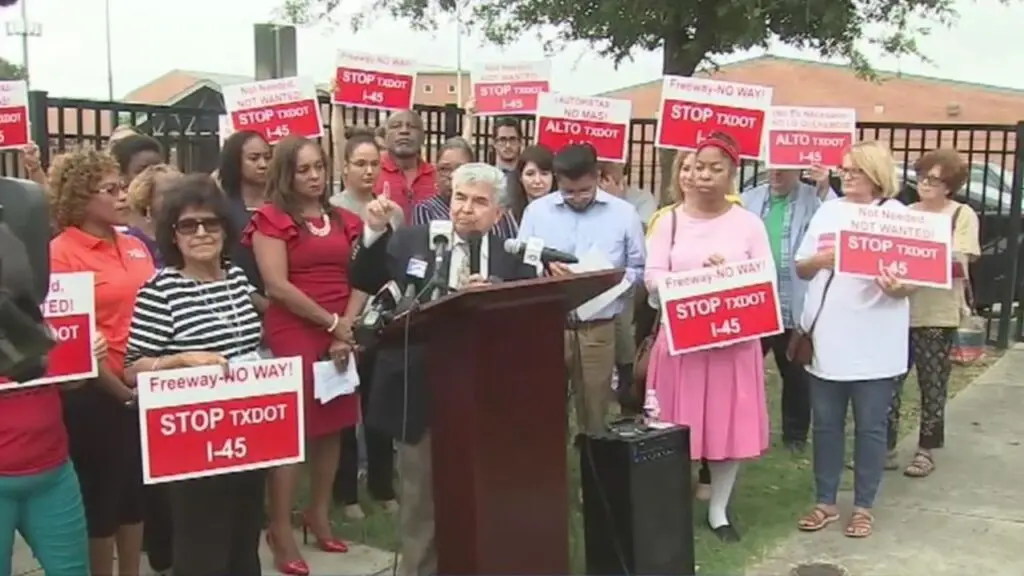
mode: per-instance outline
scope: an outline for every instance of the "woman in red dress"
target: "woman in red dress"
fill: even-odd
[[[270,301],[264,322],[266,344],[276,357],[303,357],[306,445],[311,474],[310,506],[303,512],[303,519],[321,551],[341,553],[348,551],[344,543],[332,535],[329,517],[333,482],[340,453],[341,429],[356,425],[360,419],[358,395],[344,395],[324,404],[314,398],[312,363],[329,358],[344,366],[352,349],[351,321],[365,304],[365,297],[352,297],[348,281],[348,265],[352,248],[364,227],[358,215],[331,206],[325,193],[327,178],[325,160],[320,146],[305,138],[287,138],[277,145],[268,168],[267,203],[254,214],[243,235],[243,242],[251,246]],[[291,576],[308,575],[310,566],[303,560],[291,528],[291,510],[300,467],[295,465],[270,470],[268,481],[270,516],[267,537],[278,570]]]

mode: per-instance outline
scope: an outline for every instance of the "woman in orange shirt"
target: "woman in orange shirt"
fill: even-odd
[[[123,365],[131,317],[138,288],[155,272],[150,254],[140,240],[114,230],[125,223],[128,212],[127,197],[116,161],[106,153],[88,150],[57,157],[50,171],[49,191],[54,223],[60,233],[50,243],[51,273],[90,272],[94,274],[96,329],[107,341],[108,351],[97,378],[77,390],[64,392],[64,420],[68,429],[71,457],[80,481],[89,535],[91,573],[95,576],[113,575],[114,547],[117,543],[118,575],[127,576],[139,575],[142,538],[142,482],[138,417],[135,407],[135,391],[124,382]]]

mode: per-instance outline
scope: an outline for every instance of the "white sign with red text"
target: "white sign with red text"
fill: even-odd
[[[23,81],[0,81],[0,149],[19,148],[26,146],[30,142],[29,129],[28,92],[27,83]]]
[[[550,91],[550,62],[545,60],[536,62],[502,63],[488,63],[479,65],[472,70],[471,76],[473,83],[473,96],[475,104],[475,115],[486,116],[508,114],[534,114],[537,109],[537,98],[538,94]]]
[[[226,368],[211,366],[142,373],[137,378],[144,483],[152,484],[219,475],[302,462],[305,457],[304,413],[301,357],[290,357],[232,363]]]
[[[223,93],[226,109],[234,131],[250,131],[259,133],[272,145],[289,136],[299,136],[312,139],[323,136],[323,125],[316,87],[313,81],[306,77],[291,77],[287,78],[266,80],[223,87]]]
[[[40,308],[43,317],[50,329],[56,344],[49,352],[46,375],[42,378],[20,383],[0,378],[0,391],[58,383],[73,382],[97,377],[98,366],[93,350],[93,337],[96,332],[95,315],[94,276],[92,272],[73,273],[56,273],[51,275],[48,295]]]
[[[659,298],[661,302],[661,316],[666,332],[670,354],[674,355],[726,346],[780,333],[784,330],[778,296],[776,270],[771,258],[732,263],[669,274],[659,282]]]
[[[723,132],[736,141],[742,159],[760,159],[767,115],[771,106],[773,91],[772,87],[736,83],[689,77],[665,76],[663,81],[656,139],[656,145],[660,147],[689,150],[695,150],[712,132]]]
[[[337,54],[335,84],[332,100],[333,104],[383,110],[408,110],[413,107],[416,81],[416,65],[412,60],[376,54],[339,50]]]
[[[799,169],[813,166],[836,167],[841,165],[843,156],[854,142],[856,131],[856,110],[851,108],[802,107],[784,107],[776,106],[771,108],[768,121],[767,164],[769,168],[784,169]]]
[[[556,152],[567,145],[588,143],[595,147],[599,161],[622,162],[626,160],[632,109],[632,102],[628,100],[593,97],[582,97],[551,93],[539,93],[537,99],[536,130],[536,143]]]

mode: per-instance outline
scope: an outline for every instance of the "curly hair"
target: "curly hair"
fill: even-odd
[[[167,164],[156,164],[145,169],[133,180],[128,189],[128,203],[131,210],[138,214],[144,215],[151,211],[153,202],[153,194],[157,179],[165,175],[173,175],[180,176],[181,172],[174,166]]]
[[[107,175],[119,173],[119,166],[113,157],[105,152],[89,149],[62,154],[53,161],[48,174],[48,195],[53,222],[58,230],[80,225],[84,219],[85,211],[102,179]]]
[[[323,150],[317,142],[303,137],[295,136],[289,136],[279,142],[274,149],[267,173],[267,200],[289,215],[301,231],[305,226],[300,208],[296,202],[293,184],[296,174],[296,166],[299,154],[305,147],[311,146],[317,150],[326,167],[326,160]],[[333,220],[336,216],[335,210],[329,201],[328,194],[324,193],[320,198],[320,203],[325,213]]]

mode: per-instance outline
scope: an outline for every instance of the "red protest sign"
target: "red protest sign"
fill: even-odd
[[[556,152],[567,145],[585,143],[591,144],[595,148],[599,161],[624,162],[627,156],[628,133],[631,119],[632,101],[595,97],[580,97],[549,93],[542,93],[537,96],[536,142]]]
[[[144,483],[152,484],[238,472],[300,462],[304,460],[304,423],[301,358],[295,357],[234,363],[227,370],[214,366],[144,373],[137,377]]]
[[[506,114],[534,114],[537,109],[537,94],[549,91],[550,77],[550,64],[547,60],[538,62],[500,63],[483,64],[474,69],[471,74],[473,82],[473,96],[475,104],[475,115],[486,116]]]
[[[48,295],[40,308],[44,319],[50,328],[57,345],[49,352],[46,375],[40,379],[19,383],[0,378],[0,391],[57,383],[72,382],[96,377],[98,369],[92,346],[93,338],[96,332],[95,321],[94,279],[92,271],[76,273],[57,273],[51,275]]]
[[[843,201],[839,211],[838,240],[836,254],[836,273],[857,277],[876,278],[885,270],[902,282],[907,284],[950,289],[952,285],[952,223],[949,215],[907,209],[900,204],[901,209],[891,209],[888,205],[859,205]]]
[[[806,107],[777,107],[771,107],[768,124],[768,167],[773,168],[803,168],[815,165],[830,167],[840,166],[844,155],[854,141],[856,129],[856,110],[845,108]]]
[[[20,148],[28,144],[30,140],[29,134],[28,91],[26,81],[0,81],[0,149],[15,148]]]
[[[379,55],[347,51],[337,52],[335,88],[332,97],[333,104],[385,110],[408,110],[412,108],[416,81],[416,66],[411,60]]]
[[[669,352],[674,355],[725,346],[780,333],[784,329],[777,293],[775,268],[771,259],[762,259],[727,264],[720,266],[670,274],[659,283],[659,297],[661,301],[662,322],[668,338]]]
[[[656,145],[660,147],[693,150],[712,133],[718,131],[726,133],[737,142],[742,159],[760,159],[766,115],[771,105],[773,91],[771,87],[735,83],[688,77],[665,76],[663,80]]]
[[[302,76],[253,82],[223,87],[223,93],[226,109],[234,131],[250,131],[259,133],[272,145],[289,136],[300,136],[308,138],[320,138],[323,134],[323,124],[315,85],[311,79]]]

